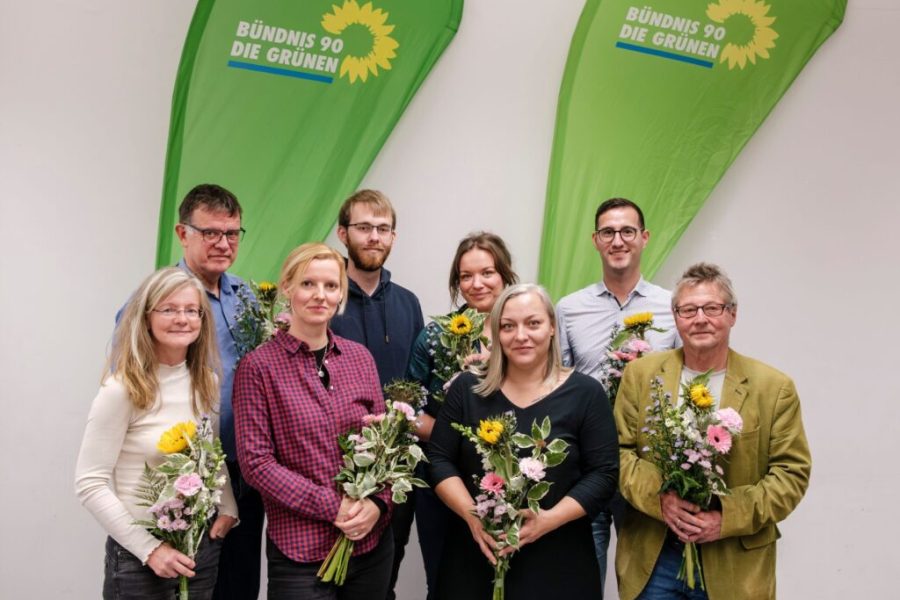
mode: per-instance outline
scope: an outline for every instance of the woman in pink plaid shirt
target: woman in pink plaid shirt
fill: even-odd
[[[370,499],[354,501],[340,494],[333,479],[342,465],[337,435],[360,427],[363,415],[383,411],[383,397],[373,358],[364,346],[335,335],[327,327],[332,316],[344,308],[348,285],[344,257],[320,242],[301,245],[289,254],[282,268],[279,289],[290,302],[291,322],[288,332],[282,332],[243,358],[236,372],[233,400],[239,463],[247,481],[261,492],[267,516],[268,598],[367,600],[386,596],[393,553],[393,543],[389,526],[391,505],[388,490]],[[339,587],[319,581],[316,572],[342,531],[356,544],[345,584]]]

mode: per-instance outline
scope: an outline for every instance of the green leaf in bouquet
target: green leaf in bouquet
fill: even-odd
[[[428,483],[422,479],[414,477],[409,478],[409,482],[415,487],[421,488],[425,488],[429,487]]]
[[[415,459],[416,463],[423,461],[427,462],[427,459],[424,454],[420,446],[416,444],[409,445],[409,455]]]
[[[551,467],[556,466],[562,463],[567,458],[567,453],[563,452],[549,452],[544,455],[544,462],[547,467]]]
[[[520,531],[518,525],[515,523],[506,529],[506,544],[510,546],[517,547],[519,543],[519,537]]]
[[[529,448],[534,446],[534,440],[528,435],[518,432],[511,436],[511,440],[517,447],[522,449]]]
[[[537,500],[528,499],[528,506],[531,511],[536,513],[540,512],[540,508],[539,503]]]
[[[511,477],[509,481],[509,488],[514,491],[518,491],[523,490],[527,482],[526,478],[521,475],[516,475]]]
[[[403,491],[395,489],[392,489],[392,502],[395,504],[402,504],[406,503],[407,499],[407,493]]]
[[[538,426],[537,421],[534,421],[531,428],[531,436],[535,442],[543,439],[541,428]]]
[[[551,422],[549,416],[545,416],[541,425],[540,430],[540,435],[541,433],[540,439],[545,440],[550,435],[551,427]]]
[[[569,445],[566,441],[560,438],[556,438],[549,443],[546,448],[546,451],[550,453],[556,453],[565,452]]]
[[[375,462],[375,456],[369,453],[358,453],[353,455],[353,460],[354,464],[359,467],[367,467],[371,465]]]
[[[408,479],[402,478],[397,480],[393,483],[392,488],[395,491],[400,490],[398,491],[408,492],[412,491],[413,487],[411,483]]]
[[[542,481],[537,483],[528,491],[527,496],[528,500],[540,501],[547,494],[550,488],[551,483],[546,481]]]
[[[619,349],[625,341],[629,339],[632,335],[631,331],[627,329],[623,329],[617,333],[608,346],[612,349]]]

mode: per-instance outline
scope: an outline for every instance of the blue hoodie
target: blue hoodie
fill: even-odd
[[[344,314],[333,317],[330,325],[333,332],[340,336],[365,345],[373,355],[382,385],[404,377],[413,343],[424,326],[422,311],[417,297],[410,291],[390,281],[390,272],[382,267],[379,284],[372,296],[368,296],[353,280],[349,279],[349,296]]]

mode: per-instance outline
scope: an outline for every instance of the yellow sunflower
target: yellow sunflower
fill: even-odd
[[[503,422],[490,420],[486,421],[482,420],[479,425],[478,436],[485,442],[490,445],[494,445],[499,441],[504,429]]]
[[[472,331],[472,324],[469,318],[461,314],[453,317],[451,320],[449,327],[451,333],[460,336],[467,334]]]
[[[701,408],[708,408],[714,403],[714,399],[709,390],[704,384],[696,384],[690,387],[690,394],[691,400],[696,407]]]
[[[653,319],[653,312],[643,312],[641,313],[637,313],[630,315],[624,319],[624,324],[626,328],[630,328],[642,325],[652,325]]]
[[[196,433],[196,423],[189,421],[178,423],[163,433],[156,447],[164,454],[169,454],[181,451],[188,446],[188,440],[194,437]]]
[[[743,69],[748,61],[755,65],[757,56],[767,60],[770,56],[768,50],[775,47],[775,40],[780,36],[770,27],[777,18],[766,15],[771,7],[760,0],[719,0],[718,4],[709,4],[706,13],[711,20],[718,23],[723,23],[729,18],[735,15],[743,15],[749,19],[754,29],[753,37],[746,44],[727,43],[720,56],[720,62],[728,61],[728,68],[733,69],[736,65]]]
[[[340,66],[339,77],[348,77],[351,84],[358,79],[365,82],[370,72],[374,76],[378,76],[378,67],[387,70],[391,69],[390,59],[396,57],[396,50],[400,45],[388,35],[394,30],[394,25],[385,24],[390,14],[380,9],[373,8],[372,3],[368,2],[361,7],[355,0],[345,0],[342,6],[333,5],[333,11],[324,15],[321,24],[325,30],[335,35],[340,35],[349,25],[360,25],[367,28],[372,37],[372,47],[367,54],[356,56],[346,55]]]

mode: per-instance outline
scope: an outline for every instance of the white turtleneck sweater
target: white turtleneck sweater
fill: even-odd
[[[133,521],[150,518],[147,507],[139,506],[138,490],[141,486],[144,463],[154,467],[162,463],[163,455],[156,447],[162,433],[179,422],[199,420],[193,412],[190,394],[190,375],[185,363],[173,366],[159,365],[159,392],[154,407],[147,411],[135,408],[120,381],[113,376],[104,382],[92,404],[77,463],[75,483],[76,496],[101,524],[112,538],[145,563],[151,553],[162,542]],[[237,518],[238,513],[230,482],[226,480],[219,512]],[[213,418],[213,426],[218,434],[218,419]]]

